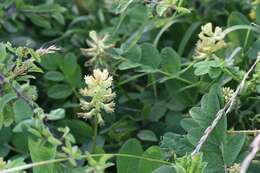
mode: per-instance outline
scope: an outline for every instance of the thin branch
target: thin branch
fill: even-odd
[[[252,161],[256,155],[257,151],[258,152],[260,148],[260,132],[255,138],[251,145],[252,150],[251,151],[246,157],[243,161],[241,166],[240,173],[246,173],[249,166]]]
[[[205,129],[203,136],[201,137],[195,148],[191,154],[193,156],[200,151],[200,150],[202,146],[206,141],[210,134],[214,129],[223,116],[224,116],[230,112],[232,108],[235,103],[236,99],[238,95],[244,87],[246,80],[251,72],[252,72],[256,65],[260,60],[260,55],[258,55],[257,59],[246,74],[244,76],[241,82],[238,86],[236,90],[231,98],[222,109],[217,112],[216,117],[213,121],[211,125]]]

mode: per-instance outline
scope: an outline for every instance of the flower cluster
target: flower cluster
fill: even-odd
[[[103,35],[99,35],[95,32],[97,31],[90,31],[89,36],[92,39],[86,41],[88,45],[91,48],[81,48],[82,53],[86,56],[89,57],[93,57],[88,61],[85,63],[93,65],[96,67],[99,66],[103,66],[106,64],[106,60],[104,60],[104,58],[106,54],[106,50],[113,47],[115,45],[113,44],[108,44],[107,42],[109,38],[109,35],[107,34]]]
[[[199,40],[197,43],[195,52],[194,59],[204,59],[211,55],[213,53],[222,48],[226,46],[226,44],[224,40],[225,36],[225,34],[220,27],[216,27],[214,31],[213,28],[212,23],[207,23],[207,24],[201,27],[201,31],[199,34]]]
[[[239,173],[239,172],[241,168],[239,164],[235,163],[235,164],[228,168],[228,172],[231,173]]]
[[[3,169],[5,167],[6,163],[3,159],[4,158],[0,157],[0,169]]]
[[[258,5],[260,4],[260,0],[253,0],[252,2],[251,0],[251,5],[252,7],[250,12],[249,15],[252,20],[255,20],[257,15],[256,13]]]
[[[115,104],[113,100],[114,100],[115,96],[116,96],[114,92],[112,92],[112,78],[109,74],[107,70],[105,68],[103,71],[99,69],[95,69],[92,76],[85,76],[85,82],[88,86],[83,89],[81,89],[80,93],[84,96],[89,98],[89,101],[81,99],[80,101],[81,109],[85,111],[84,113],[79,113],[79,116],[85,119],[88,119],[93,117],[96,116],[99,124],[103,124],[104,123],[103,119],[101,115],[101,111],[103,110],[108,113],[110,113],[114,112],[114,108]]]
[[[234,94],[234,90],[229,87],[223,87],[223,90],[222,88],[225,103],[226,103],[231,99]]]

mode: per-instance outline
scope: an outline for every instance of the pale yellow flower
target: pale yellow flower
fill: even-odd
[[[7,163],[2,159],[4,158],[0,157],[0,169],[3,169],[6,165]]]
[[[229,87],[223,87],[223,90],[222,88],[225,103],[226,103],[231,99],[234,94],[234,90]]]
[[[194,59],[204,59],[206,58],[218,50],[226,46],[226,44],[224,40],[225,36],[225,34],[220,27],[216,27],[214,31],[213,28],[212,23],[207,23],[207,24],[201,27],[201,31],[199,34],[199,40],[197,43],[195,52]]]
[[[240,168],[241,168],[239,164],[236,163],[234,164],[230,167],[228,169],[228,173],[239,173],[240,172]]]
[[[91,58],[90,60],[85,63],[90,64],[94,66],[104,66],[106,63],[107,59],[105,59],[106,57],[106,50],[113,47],[115,45],[113,44],[108,44],[107,42],[109,38],[109,35],[107,34],[102,35],[98,35],[96,31],[90,31],[89,34],[90,40],[86,40],[87,43],[90,48],[81,48],[82,53],[86,56]]]
[[[82,89],[81,89],[80,93],[84,96],[89,98],[89,100],[80,100],[80,103],[82,110],[86,111],[83,113],[79,113],[79,116],[86,119],[92,118],[93,116],[97,116],[99,124],[103,124],[103,120],[101,115],[101,111],[103,110],[108,113],[110,113],[114,112],[115,103],[113,101],[116,95],[115,94],[112,90],[112,83],[113,79],[109,74],[107,70],[105,68],[103,71],[99,69],[95,69],[92,75],[85,76],[85,82],[88,86]]]

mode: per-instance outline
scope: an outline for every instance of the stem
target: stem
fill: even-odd
[[[224,33],[225,35],[237,30],[248,29],[246,30],[251,30],[256,32],[259,30],[255,27],[250,25],[235,25],[233,26],[232,26],[228,28],[225,30],[224,29]]]
[[[237,134],[242,133],[250,135],[254,135],[258,133],[260,133],[260,130],[238,130],[236,131],[230,130],[226,132],[232,134]]]
[[[236,77],[233,73],[229,71],[230,70],[226,68],[222,68],[222,71],[229,75],[235,80],[238,82],[240,82],[240,79]]]
[[[155,98],[157,99],[158,95],[157,93],[157,89],[156,80],[154,74],[151,74],[151,79],[154,93]]]
[[[168,22],[159,32],[156,37],[153,43],[154,47],[157,48],[159,41],[164,32],[170,27],[174,24],[176,23],[180,23],[183,22],[182,19],[176,19],[176,21],[173,17],[173,20]],[[175,14],[174,17],[176,16]]]
[[[33,163],[20,166],[14,167],[9,169],[1,170],[0,173],[10,173],[19,171],[24,170],[35,167],[49,164],[61,162],[66,161],[71,159],[73,158],[61,158],[59,159],[47,160]],[[128,154],[89,154],[88,156],[94,157],[111,156],[117,156],[130,158],[141,159],[146,160],[152,162],[159,163],[167,165],[172,165],[172,163],[167,161],[150,158]],[[87,155],[83,155],[78,159],[83,159],[87,157]]]
[[[174,76],[168,73],[161,70],[158,70],[158,72],[167,76],[171,78],[169,79],[176,79],[181,81],[187,84],[191,84],[190,85],[194,83],[190,81],[179,76],[174,75]]]
[[[244,45],[243,44],[244,49],[246,49],[248,42],[251,31],[251,30],[248,29],[245,40]]]
[[[94,130],[93,138],[92,145],[92,150],[91,148],[92,153],[95,153],[96,149],[96,144],[98,129],[98,122],[97,115],[95,115],[94,118],[93,126]]]

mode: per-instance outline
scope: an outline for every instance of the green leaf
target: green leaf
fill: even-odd
[[[28,144],[28,138],[27,133],[14,133],[12,139],[12,144],[15,148],[20,150],[21,151],[25,151],[23,152],[29,153]]]
[[[197,153],[196,155],[192,156],[190,154],[186,154],[186,155],[180,158],[177,158],[175,165],[176,172],[185,173],[203,173],[205,172],[205,168],[207,165],[207,163],[203,161],[202,157],[202,153]]]
[[[204,75],[210,72],[211,68],[215,67],[213,68],[219,67],[221,63],[219,61],[215,60],[211,60],[209,61],[202,61],[195,64],[194,65],[195,69],[196,68],[194,72],[195,75],[199,76]]]
[[[51,25],[49,21],[45,18],[39,15],[35,14],[30,14],[26,16],[33,22],[31,23],[33,23],[38,26],[41,27],[48,29],[51,29]]]
[[[55,85],[54,85],[48,89],[48,95],[50,98],[57,99],[64,99],[70,96],[73,92],[70,86],[66,84],[57,84]]]
[[[260,49],[260,38],[258,38],[251,46],[248,51],[247,53],[250,59],[256,59],[259,51]]]
[[[183,110],[188,107],[194,105],[195,101],[197,98],[197,93],[195,88],[192,88],[188,90],[185,90],[185,92],[180,92],[181,89],[184,89],[182,88],[188,85],[186,84],[185,84],[176,79],[172,79],[165,82],[165,83],[168,96],[170,101],[167,104],[167,108],[174,111],[179,111]]]
[[[0,43],[0,63],[2,63],[5,59],[7,55],[6,51],[6,47],[4,43]]]
[[[125,54],[121,55],[126,58],[128,60],[135,62],[140,62],[142,53],[142,51],[139,45],[134,45],[131,49],[126,52],[123,53]]]
[[[131,173],[136,172],[138,171],[138,167],[139,159],[126,157],[122,157],[118,156],[117,159],[117,172],[120,173]],[[133,155],[140,156],[142,155],[143,151],[142,147],[139,141],[135,139],[130,139],[126,141],[120,149],[119,152],[119,154],[129,154]]]
[[[237,12],[233,12],[229,15],[228,22],[228,27],[230,27],[236,25],[251,25],[250,21],[248,20],[246,16],[245,16],[241,13]],[[249,31],[245,30],[238,30],[233,32],[232,32],[228,34],[228,38],[232,41],[232,44],[241,45],[245,46],[244,45],[245,39],[246,41],[247,33]],[[251,45],[251,44],[253,40],[253,36],[252,32],[249,36],[248,40],[247,45]]]
[[[132,3],[136,0],[119,0],[119,1],[115,10],[115,13],[118,14],[119,14],[125,11],[131,3]]]
[[[62,25],[66,24],[65,23],[65,20],[63,15],[61,13],[57,12],[58,13],[53,13],[52,16],[54,19]]]
[[[10,93],[6,94],[0,98],[0,113],[2,113],[5,107],[8,103],[14,99],[18,98],[17,97],[17,95],[13,93]]]
[[[142,53],[141,64],[145,66],[148,66],[146,67],[145,68],[157,69],[159,66],[161,62],[161,57],[157,49],[150,43],[145,43],[141,45]]]
[[[201,101],[201,107],[195,108],[197,107],[192,108],[190,112],[191,115],[193,119],[194,120],[198,123],[201,129],[205,130],[212,122],[215,118],[216,113],[219,111],[221,105],[221,101],[219,96],[218,94],[220,89],[218,85],[214,85],[208,94],[204,95]],[[226,120],[225,116],[218,124],[215,128],[211,134],[215,139],[213,140],[216,142],[221,143],[224,141],[227,127]],[[190,135],[194,137],[193,133]]]
[[[167,47],[163,49],[161,53],[162,60],[161,64],[162,68],[162,71],[169,73],[173,75],[176,75],[181,69],[181,62],[180,58],[181,59],[177,52],[172,49],[172,48]]]
[[[53,71],[58,69],[59,67],[59,63],[60,65],[62,61],[62,57],[61,54],[57,53],[53,53],[55,54],[50,54],[44,55],[44,56],[41,60],[40,64],[44,69],[49,70],[53,70]]]
[[[11,131],[9,127],[5,128],[2,128],[0,131],[0,157],[4,157],[7,156],[10,151],[10,147],[9,149],[8,144],[9,143],[11,139],[13,134],[12,135]]]
[[[139,163],[139,166],[138,173],[150,173],[157,168],[163,165],[162,163],[150,162],[152,161],[141,159]],[[163,159],[163,155],[159,147],[157,146],[152,146],[146,150],[143,154],[142,156],[146,158],[150,158],[154,159],[161,160]]]
[[[49,114],[46,114],[46,115],[49,121],[50,120],[59,120],[64,118],[65,116],[65,110],[61,108],[57,108],[59,109],[52,110]]]
[[[87,140],[91,139],[93,135],[93,133],[92,129],[88,124],[83,121],[76,119],[66,119],[58,122],[57,123],[58,126],[67,127],[65,126],[69,127],[70,130],[72,134],[75,138],[76,139],[76,143],[81,144],[82,144]]]
[[[121,70],[125,70],[138,67],[142,64],[139,63],[141,59],[141,49],[138,45],[134,45],[133,47],[122,55],[123,58],[124,56],[123,62],[117,67]]]
[[[176,173],[175,169],[173,167],[169,166],[162,166],[158,168],[152,172],[150,173]]]
[[[73,88],[77,88],[77,87],[81,86],[81,69],[77,62],[77,58],[73,53],[69,53],[67,54],[66,54],[63,60],[60,64],[60,68],[63,72],[65,75],[65,77],[68,82]]]
[[[60,65],[61,70],[63,71],[65,75],[70,76],[76,71],[77,65],[77,60],[76,56],[72,53],[67,53],[69,54],[66,54],[64,58],[62,63]]]
[[[23,5],[21,8],[21,9],[23,12],[34,13],[50,13],[61,12],[65,12],[66,10],[66,9],[62,7],[58,4],[42,4],[38,5],[33,5],[35,6],[27,5]]]
[[[36,162],[50,160],[55,159],[56,153],[56,149],[57,147],[49,143],[42,139],[37,139],[30,137],[28,139],[28,144],[30,152],[30,155],[32,159],[33,163]],[[54,170],[54,164],[49,164],[47,165],[35,167],[33,169],[33,173],[47,173],[45,172],[51,173],[55,173]]]
[[[121,70],[126,70],[138,67],[141,65],[138,63],[136,63],[132,61],[127,60],[119,64],[118,68]]]
[[[29,104],[28,103],[22,99],[18,99],[14,104],[13,109],[14,109],[15,119],[16,123],[17,123],[25,119],[31,118],[33,115],[33,111]]]
[[[55,82],[63,81],[64,80],[64,76],[61,72],[57,71],[50,71],[46,73],[45,72],[44,78],[51,81],[57,81]]]
[[[256,10],[255,9],[256,15],[256,21],[259,25],[260,23],[260,4],[258,4]]]
[[[159,3],[156,7],[156,11],[159,16],[163,16],[165,12],[166,12],[169,7],[169,6],[166,5],[166,3]]]
[[[159,140],[157,138],[153,131],[149,130],[142,130],[140,131],[139,131],[137,135],[139,139],[141,139],[142,141],[146,141],[155,142]]]
[[[227,141],[223,147],[223,158],[226,165],[231,166],[236,160],[239,154],[240,153],[245,142],[246,136],[243,134],[230,134],[228,135],[227,136]]]
[[[159,101],[155,103],[152,107],[149,115],[149,119],[150,121],[154,121],[156,122],[160,120],[165,114],[167,110],[166,103],[165,101]]]

